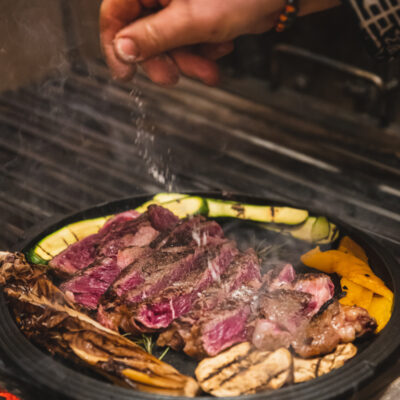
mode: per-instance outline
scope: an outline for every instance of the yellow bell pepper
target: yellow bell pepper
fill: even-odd
[[[341,299],[340,303],[344,305],[355,305],[367,309],[370,315],[376,319],[378,326],[377,331],[382,330],[389,320],[391,315],[393,303],[393,292],[387,288],[382,280],[374,274],[368,263],[368,259],[363,249],[349,238],[344,238],[341,242],[338,250],[330,250],[325,252],[321,252],[319,247],[309,251],[300,258],[305,265],[329,274],[336,273],[342,278],[341,281],[342,290],[347,293],[346,297]]]
[[[342,291],[346,292],[346,296],[340,299],[339,302],[343,305],[352,306],[356,305],[367,310],[371,303],[373,296],[373,292],[351,281],[346,278],[342,278],[340,282],[341,283]]]

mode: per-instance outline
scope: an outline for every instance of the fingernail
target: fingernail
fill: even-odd
[[[115,50],[119,58],[126,62],[131,63],[138,61],[139,53],[138,49],[134,41],[128,38],[120,38],[115,41]]]

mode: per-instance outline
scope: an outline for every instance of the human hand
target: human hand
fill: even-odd
[[[285,0],[139,0],[103,0],[100,13],[100,33],[102,46],[105,57],[114,78],[125,80],[131,79],[135,72],[137,63],[140,63],[150,79],[159,84],[166,86],[176,84],[181,73],[202,80],[205,84],[213,85],[218,82],[219,72],[215,60],[233,51],[233,39],[241,35],[262,33],[272,28],[279,14],[284,8]],[[300,0],[300,15],[323,10],[339,4],[339,0]]]

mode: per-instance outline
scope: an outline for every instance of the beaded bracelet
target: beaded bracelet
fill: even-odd
[[[299,0],[286,0],[285,10],[281,13],[276,24],[275,28],[277,32],[281,32],[285,30],[290,27],[293,23],[298,13],[299,9]]]

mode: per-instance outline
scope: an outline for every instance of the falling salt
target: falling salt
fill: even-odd
[[[155,131],[155,126],[149,123],[149,119],[145,109],[145,105],[141,91],[137,87],[130,92],[130,96],[132,100],[135,111],[131,112],[132,121],[135,125],[136,129],[136,135],[133,142],[138,149],[139,154],[145,165],[145,171],[149,175],[160,185],[164,188],[169,191],[173,190],[176,177],[171,171],[168,165],[170,164],[171,150],[170,148],[163,150],[164,154],[160,154],[160,150],[155,147],[156,137],[154,133]],[[140,115],[135,115],[137,113]]]

